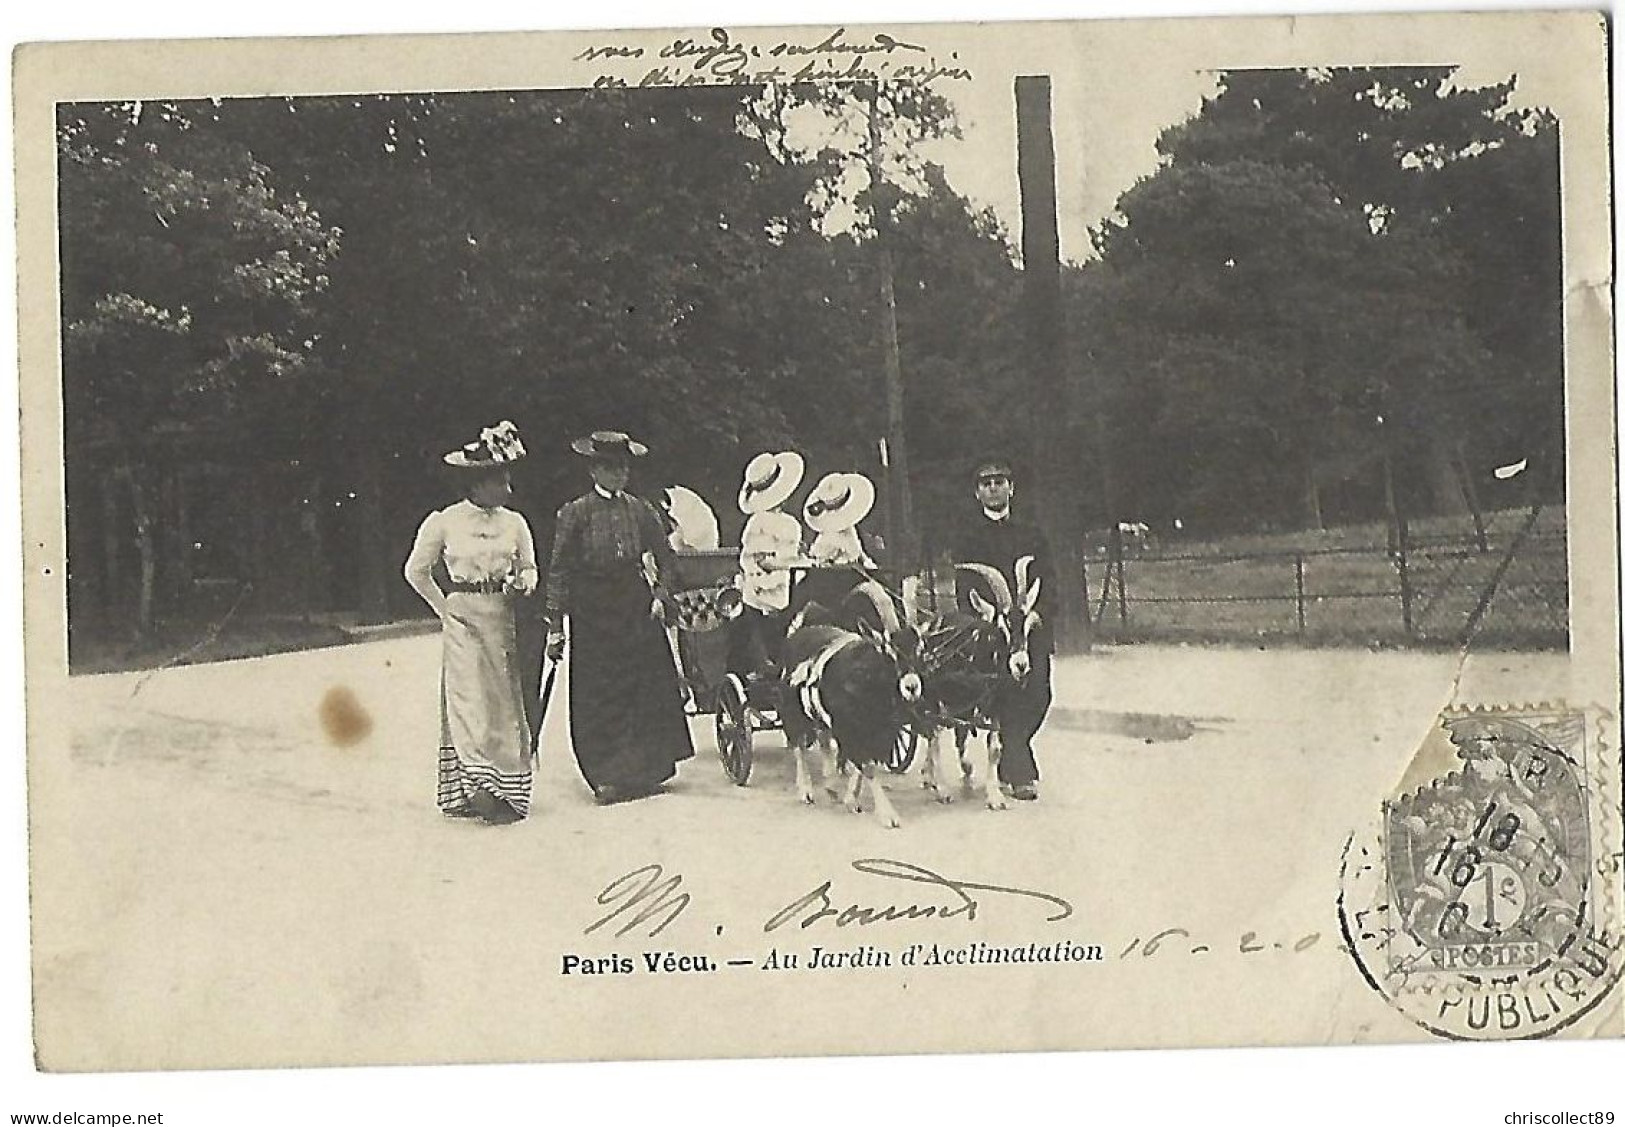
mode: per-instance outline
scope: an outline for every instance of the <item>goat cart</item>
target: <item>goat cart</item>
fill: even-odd
[[[673,594],[679,610],[673,643],[691,716],[713,715],[719,757],[727,777],[738,787],[748,784],[754,761],[757,733],[783,730],[779,718],[781,682],[776,668],[758,652],[754,658],[747,657],[755,648],[739,635],[747,626],[741,619],[738,549],[723,548],[714,550],[681,550],[676,553],[677,573]],[[785,621],[810,602],[836,607],[866,575],[853,568],[798,567],[791,569],[791,605]],[[888,765],[894,772],[905,772],[913,760],[919,737],[912,727],[902,729]]]
[[[747,784],[753,765],[753,727],[777,729],[775,686],[762,676],[743,676],[729,667],[737,649],[736,622],[741,609],[739,549],[721,548],[712,550],[687,549],[675,551],[676,573],[673,595],[678,607],[674,646],[689,716],[714,715],[717,747],[725,773],[738,786]]]

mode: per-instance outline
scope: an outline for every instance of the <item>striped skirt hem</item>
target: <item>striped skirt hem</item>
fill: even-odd
[[[484,790],[508,805],[521,817],[528,817],[532,776],[528,769],[518,773],[499,772],[494,767],[464,763],[458,756],[454,747],[442,746],[439,751],[437,805],[445,813],[464,813],[469,809],[470,801],[476,792]]]

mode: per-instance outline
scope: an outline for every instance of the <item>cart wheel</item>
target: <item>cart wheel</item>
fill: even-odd
[[[736,674],[728,674],[718,692],[715,722],[718,751],[726,774],[736,786],[744,786],[748,781],[753,761],[753,736],[748,713],[748,702],[744,683]]]
[[[899,731],[886,765],[891,772],[901,774],[907,771],[914,760],[919,740],[919,733],[911,726],[904,726]]]

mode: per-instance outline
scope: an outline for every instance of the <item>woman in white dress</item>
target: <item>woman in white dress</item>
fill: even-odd
[[[511,421],[483,431],[480,439],[444,457],[463,476],[464,500],[430,514],[422,523],[404,570],[406,580],[442,620],[438,806],[447,817],[478,817],[496,825],[517,821],[529,815],[531,734],[525,714],[516,647],[514,600],[536,591],[538,572],[532,532],[523,516],[505,505],[512,493],[508,467],[525,455],[523,446]],[[443,591],[434,577],[434,565],[443,563],[451,584]]]

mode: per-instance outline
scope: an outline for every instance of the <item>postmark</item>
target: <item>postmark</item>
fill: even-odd
[[[1349,840],[1343,860],[1338,911],[1346,945],[1363,979],[1399,1013],[1438,1036],[1454,1039],[1501,1040],[1545,1038],[1580,1023],[1597,1010],[1625,976],[1625,940],[1617,911],[1619,808],[1612,777],[1602,777],[1600,718],[1575,708],[1556,705],[1446,712],[1417,755],[1422,768],[1444,769],[1386,802],[1376,827]]]

